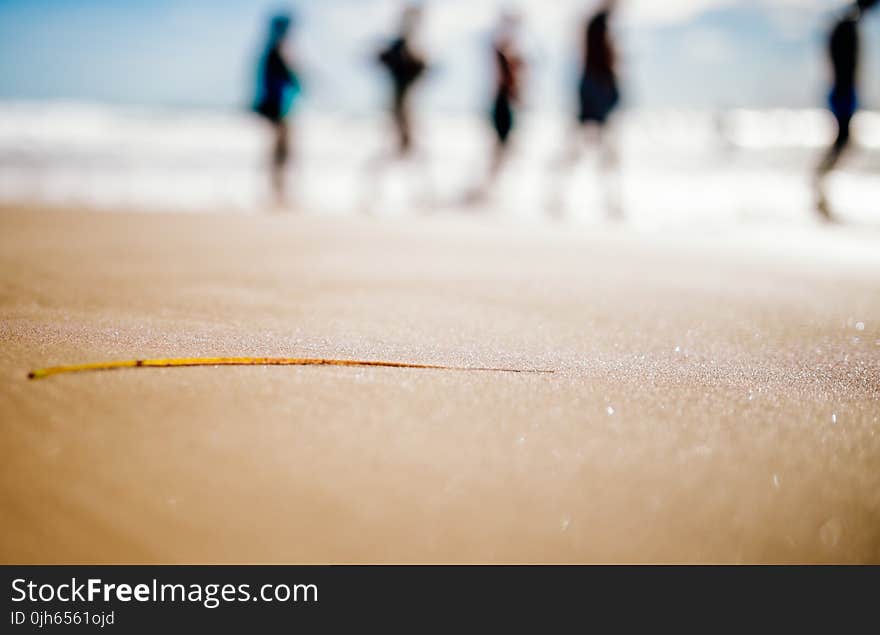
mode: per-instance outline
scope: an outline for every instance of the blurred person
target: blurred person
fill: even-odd
[[[829,99],[829,106],[837,124],[837,136],[818,167],[816,178],[817,211],[825,221],[834,221],[827,198],[826,186],[827,176],[836,166],[850,142],[850,125],[858,107],[857,83],[858,79],[859,47],[858,23],[865,12],[877,4],[877,0],[859,0],[847,8],[843,16],[834,26],[830,35],[828,49],[833,76],[833,84]]]
[[[578,120],[581,125],[594,124],[603,127],[620,100],[616,70],[616,53],[609,27],[609,23],[616,6],[615,0],[607,0],[587,23],[584,36],[583,55],[583,67],[579,88],[579,111]]]
[[[514,12],[504,11],[501,15],[491,43],[491,58],[494,71],[490,117],[494,138],[494,143],[487,176],[483,183],[466,193],[462,202],[466,205],[476,205],[484,203],[509,156],[511,136],[516,126],[516,109],[520,105],[526,64],[519,42],[520,16]]]
[[[490,117],[495,139],[488,175],[485,183],[468,193],[464,200],[465,204],[475,204],[482,203],[488,195],[508,157],[511,135],[516,125],[516,109],[521,102],[522,87],[525,70],[525,61],[520,48],[518,33],[521,22],[520,15],[510,12],[503,12],[491,45],[492,62],[494,69],[494,82],[492,103]]]
[[[592,136],[598,143],[601,154],[600,162],[607,209],[611,217],[619,217],[621,213],[619,192],[616,183],[618,162],[615,149],[608,138],[608,120],[618,105],[620,100],[616,63],[617,56],[609,23],[613,16],[617,3],[613,0],[605,0],[598,9],[585,23],[581,48],[582,54],[582,70],[578,88],[578,129],[568,149],[555,166],[561,176],[567,176],[579,160],[586,141]],[[558,184],[553,191],[551,210],[556,213],[561,212],[564,187]]]
[[[411,97],[413,89],[426,72],[428,65],[424,57],[417,49],[414,42],[416,32],[422,17],[422,9],[415,5],[407,5],[403,11],[399,34],[378,55],[378,61],[386,71],[391,83],[390,113],[395,136],[395,147],[390,157],[384,152],[369,162],[367,173],[369,191],[365,200],[367,211],[379,199],[377,190],[381,181],[379,171],[386,166],[389,160],[410,158],[415,148],[411,108]]]
[[[410,101],[411,91],[417,81],[425,72],[427,65],[422,55],[413,48],[412,40],[421,16],[421,9],[415,6],[409,6],[404,9],[399,35],[379,55],[379,61],[386,69],[392,82],[391,114],[398,140],[398,151],[401,156],[409,153],[413,146]]]
[[[292,16],[285,14],[278,14],[270,20],[266,45],[259,63],[258,76],[258,90],[253,109],[265,118],[271,125],[273,133],[273,142],[270,157],[270,179],[276,205],[282,208],[287,202],[286,172],[290,155],[290,133],[289,117],[294,103],[301,91],[299,76],[287,58],[285,48],[292,24]]]
[[[520,104],[525,64],[517,38],[517,31],[520,25],[520,17],[513,13],[503,13],[492,47],[495,70],[495,92],[491,115],[492,123],[496,136],[489,176],[489,187],[495,181],[508,155],[510,136],[516,124],[516,107]]]

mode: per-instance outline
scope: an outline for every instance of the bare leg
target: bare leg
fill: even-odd
[[[586,142],[586,136],[590,131],[580,123],[574,133],[568,136],[568,141],[560,155],[552,160],[550,164],[551,182],[547,206],[548,213],[555,217],[562,217],[565,205],[564,196],[568,188],[574,167],[580,162]]]
[[[506,163],[509,153],[509,145],[499,139],[496,139],[491,155],[487,173],[483,182],[468,193],[465,198],[465,203],[471,205],[476,205],[485,203],[493,189],[503,168]]]
[[[396,147],[391,150],[383,150],[367,161],[364,172],[365,182],[364,197],[361,206],[362,211],[366,214],[374,213],[376,203],[382,199],[385,174],[389,165],[408,159],[412,153],[412,139],[410,119],[405,100],[396,99],[392,107],[391,118],[394,130],[395,142]]]
[[[495,145],[493,151],[489,169],[487,189],[491,188],[494,184],[507,161],[509,154],[509,145],[507,142],[498,140]]]
[[[815,179],[816,209],[822,219],[831,223],[835,220],[830,208],[827,195],[827,179],[829,175],[836,167],[849,144],[849,131],[850,119],[840,119],[838,123],[838,134],[834,143],[824,156],[817,169]]]
[[[834,218],[831,212],[827,194],[827,177],[834,168],[840,159],[841,153],[834,145],[826,154],[818,167],[815,180],[816,210],[824,221],[833,221]]]
[[[274,127],[275,136],[272,153],[271,162],[271,173],[270,178],[276,206],[279,208],[285,207],[287,202],[287,193],[286,172],[289,156],[289,128],[285,122],[278,122]]]
[[[408,99],[405,97],[396,98],[393,108],[392,116],[398,138],[398,145],[399,153],[402,158],[409,154],[412,147],[412,132],[411,119],[408,104]]]
[[[606,124],[602,124],[598,130],[600,149],[600,156],[599,171],[603,186],[603,193],[605,205],[609,218],[619,220],[623,218],[620,164],[618,150],[613,138],[608,129]]]

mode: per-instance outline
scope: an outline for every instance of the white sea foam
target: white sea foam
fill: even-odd
[[[114,208],[253,211],[265,208],[267,197],[264,169],[269,133],[260,120],[246,112],[152,109],[67,102],[13,103],[0,103],[0,202],[42,202]],[[620,115],[613,131],[620,160],[623,207],[633,221],[647,226],[676,222],[811,221],[810,172],[833,135],[833,120],[821,110],[716,112],[630,111]],[[381,116],[359,117],[304,111],[295,121],[299,206],[313,213],[346,214],[359,210],[365,188],[364,167],[387,144],[388,123]],[[492,140],[486,121],[477,115],[431,115],[421,121],[422,159],[411,166],[392,166],[386,173],[379,207],[386,213],[409,214],[414,171],[427,172],[435,206],[453,209],[483,177]],[[560,185],[552,175],[554,159],[573,135],[573,128],[563,116],[523,113],[513,154],[489,206],[503,216],[518,219],[543,219],[550,190]],[[855,121],[856,148],[832,183],[832,197],[845,217],[880,223],[880,178],[880,113],[864,112]],[[596,154],[587,143],[583,161],[564,185],[564,210],[571,219],[601,218],[601,193]]]

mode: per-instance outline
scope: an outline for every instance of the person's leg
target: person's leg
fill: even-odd
[[[391,165],[404,159],[409,155],[412,142],[406,105],[402,96],[395,95],[390,111],[390,121],[392,129],[389,136],[393,140],[389,147],[384,145],[377,153],[367,160],[363,170],[364,178],[363,194],[360,205],[362,213],[369,215],[374,213],[377,205],[383,198],[387,170]]]
[[[408,101],[405,96],[401,96],[395,102],[393,112],[393,120],[398,136],[398,149],[401,157],[408,155],[412,148],[413,141],[412,137],[411,118],[409,110]]]
[[[513,126],[513,115],[511,106],[503,95],[498,95],[493,103],[491,114],[491,123],[494,136],[494,142],[490,153],[487,171],[481,182],[474,186],[465,196],[464,201],[465,205],[480,205],[486,202],[501,171],[506,160],[508,152],[508,139]]]
[[[829,221],[834,220],[827,197],[827,179],[829,175],[835,168],[844,152],[849,145],[850,135],[851,116],[842,116],[837,119],[838,130],[836,139],[825,155],[817,168],[815,185],[817,202],[816,207],[817,211],[824,220]]]
[[[551,175],[547,207],[548,213],[552,216],[561,217],[564,211],[565,203],[565,194],[569,189],[572,173],[582,158],[584,149],[588,145],[592,127],[582,116],[577,123],[577,127],[567,134],[561,152],[551,160],[549,167]]]
[[[610,219],[618,220],[623,217],[621,176],[620,171],[620,159],[614,136],[609,129],[607,122],[603,122],[598,126],[597,133],[600,153],[599,160],[599,175],[602,182],[604,201],[607,213]]]
[[[274,197],[277,206],[282,207],[286,204],[286,170],[289,157],[289,130],[286,122],[280,121],[275,124],[274,129],[275,136],[271,160],[271,178]]]

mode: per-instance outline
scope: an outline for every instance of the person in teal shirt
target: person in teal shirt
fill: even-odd
[[[294,104],[301,92],[301,86],[298,74],[285,57],[284,47],[292,25],[292,21],[289,15],[278,15],[271,19],[266,47],[260,61],[258,77],[258,90],[253,109],[265,118],[272,127],[274,140],[270,160],[271,185],[277,204],[282,207],[286,202],[286,173],[290,155],[290,128],[288,120]]]

